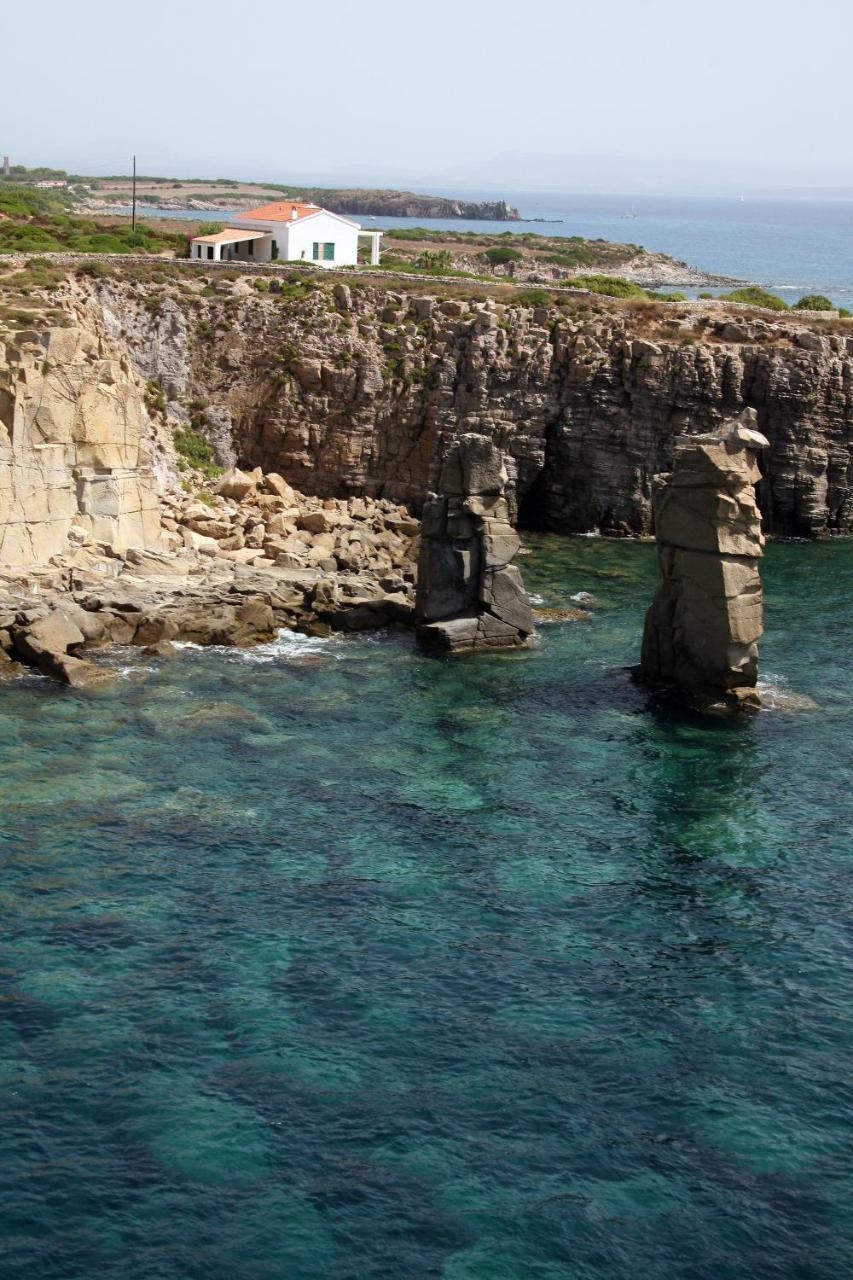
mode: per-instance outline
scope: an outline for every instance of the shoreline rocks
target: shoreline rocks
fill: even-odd
[[[162,657],[172,656],[174,641],[245,647],[270,641],[282,627],[318,635],[412,625],[419,524],[406,509],[387,501],[317,499],[296,493],[278,473],[264,474],[259,468],[250,473],[232,469],[213,485],[218,492],[167,492],[161,499],[161,548],[131,548],[122,552],[79,531],[65,550],[42,565],[0,565],[0,678],[6,679],[28,665],[77,688],[110,678],[110,672],[84,659],[85,651],[115,644],[139,646]],[[192,488],[203,478],[194,473]]]

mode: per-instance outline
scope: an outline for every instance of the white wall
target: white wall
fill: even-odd
[[[359,227],[339,219],[324,211],[309,218],[286,222],[264,221],[234,217],[230,225],[268,230],[279,246],[279,259],[313,262],[313,243],[333,243],[335,247],[334,261],[323,260],[321,247],[317,265],[332,268],[343,265],[356,265],[358,258],[358,235]],[[271,246],[265,241],[266,257],[255,257],[256,262],[269,260]],[[242,253],[239,260],[246,261]]]
[[[358,228],[322,212],[310,218],[296,222],[289,229],[289,257],[295,260],[316,261],[318,265],[331,268],[343,265],[356,265],[358,256]],[[334,261],[325,260],[322,255],[323,243],[334,243]],[[315,260],[312,255],[314,242],[320,243],[320,257]]]

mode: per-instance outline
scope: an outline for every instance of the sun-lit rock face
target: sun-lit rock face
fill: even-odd
[[[704,701],[719,699],[726,705],[757,705],[757,644],[763,629],[762,587],[758,567],[764,543],[754,487],[760,476],[756,454],[767,446],[767,440],[754,429],[755,413],[749,410],[717,434],[682,438],[675,444],[673,473],[661,478],[654,504],[658,557],[658,581],[654,602],[647,613],[642,652],[642,672],[652,682],[673,685]]]
[[[130,547],[157,549],[160,545],[160,515],[150,451],[152,432],[140,384],[127,362],[109,342],[81,327],[72,327],[20,333],[0,348],[0,567],[15,568],[43,564],[67,549],[73,529],[120,552]]]

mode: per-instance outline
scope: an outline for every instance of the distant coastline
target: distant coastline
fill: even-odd
[[[333,212],[356,215],[516,222],[522,220],[519,211],[503,199],[487,201],[466,201],[444,196],[423,195],[410,192],[392,190],[328,189],[316,188],[293,191],[301,199],[312,200]],[[212,194],[203,196],[181,195],[164,196],[146,191],[137,195],[137,208],[177,212],[231,212],[252,208],[260,202],[257,195],[241,198],[230,193],[220,196]],[[86,212],[99,213],[110,212],[129,201],[130,192],[122,191],[106,197],[88,197],[79,202],[78,209]]]

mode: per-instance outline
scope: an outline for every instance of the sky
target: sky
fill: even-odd
[[[107,6],[104,0],[46,0],[6,7],[3,20],[4,66],[0,151],[27,165],[46,164],[84,174],[128,173],[134,151],[143,174],[469,189],[705,193],[853,186],[853,78],[849,70],[853,17],[851,0],[554,0],[432,0],[415,4],[399,0],[288,0],[235,4],[233,0],[148,0],[143,4]]]

